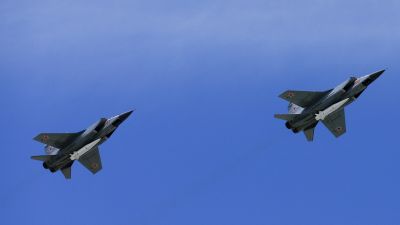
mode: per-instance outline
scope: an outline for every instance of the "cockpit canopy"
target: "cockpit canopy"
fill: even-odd
[[[350,78],[341,84],[336,88],[335,87],[336,91],[343,90],[347,92],[348,91],[354,86],[354,84],[357,79],[356,77],[350,77]]]
[[[99,132],[102,128],[103,129],[106,123],[107,119],[105,118],[101,118],[101,119],[92,125],[85,131],[84,135],[89,133],[93,131]]]

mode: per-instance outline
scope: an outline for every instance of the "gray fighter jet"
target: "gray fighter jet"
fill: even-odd
[[[320,92],[312,91],[299,91],[289,90],[281,94],[279,97],[289,102],[289,114],[276,114],[275,118],[281,119],[286,121],[286,127],[296,133],[297,133],[303,130],[308,141],[312,141],[314,137],[314,130],[320,120],[336,138],[342,135],[346,132],[345,115],[344,107],[348,105],[358,98],[368,86],[378,78],[386,70],[382,70],[359,78],[351,77],[347,80],[335,88],[330,90]]]
[[[77,160],[94,174],[101,170],[102,168],[101,160],[98,146],[107,140],[111,136],[121,123],[127,119],[133,111],[129,111],[108,119],[102,118],[85,130],[75,133],[41,133],[33,139],[46,145],[45,148],[46,155],[32,156],[31,158],[35,160],[43,161],[43,167],[49,170],[53,173],[60,169],[66,179],[71,179],[71,167],[75,160]]]

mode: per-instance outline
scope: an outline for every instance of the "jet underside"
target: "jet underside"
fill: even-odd
[[[326,91],[301,91],[289,90],[281,94],[279,97],[289,102],[289,114],[276,114],[275,118],[286,120],[286,127],[296,133],[303,131],[305,134],[308,141],[312,141],[314,137],[314,129],[320,121],[328,128],[335,137],[338,137],[342,135],[346,132],[345,113],[344,108],[358,98],[372,82],[373,82],[385,71],[382,70],[360,78],[352,77],[333,89]]]
[[[103,118],[85,130],[75,133],[41,133],[33,139],[47,145],[45,147],[47,155],[33,156],[30,158],[37,160],[43,161],[43,167],[53,172],[60,170],[67,179],[71,179],[71,167],[75,161],[78,161],[94,174],[102,169],[102,165],[99,150],[99,146],[108,139],[122,122],[126,120],[133,111],[130,111],[108,119]]]

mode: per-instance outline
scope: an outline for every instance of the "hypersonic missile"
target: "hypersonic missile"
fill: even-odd
[[[79,158],[90,150],[95,146],[102,140],[100,138],[86,145],[77,151],[72,154],[71,153],[70,159],[73,160],[79,160]]]
[[[326,117],[339,109],[345,104],[349,101],[349,98],[347,98],[331,106],[324,110],[319,112],[320,113],[315,114],[315,118],[317,121],[322,120],[324,120]]]

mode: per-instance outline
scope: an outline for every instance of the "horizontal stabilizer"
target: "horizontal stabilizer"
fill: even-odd
[[[293,120],[294,118],[298,116],[298,114],[275,114],[274,117],[278,119],[281,119],[287,121]]]
[[[31,159],[41,161],[46,161],[48,160],[52,157],[54,156],[50,155],[39,155],[37,156],[31,156]]]

